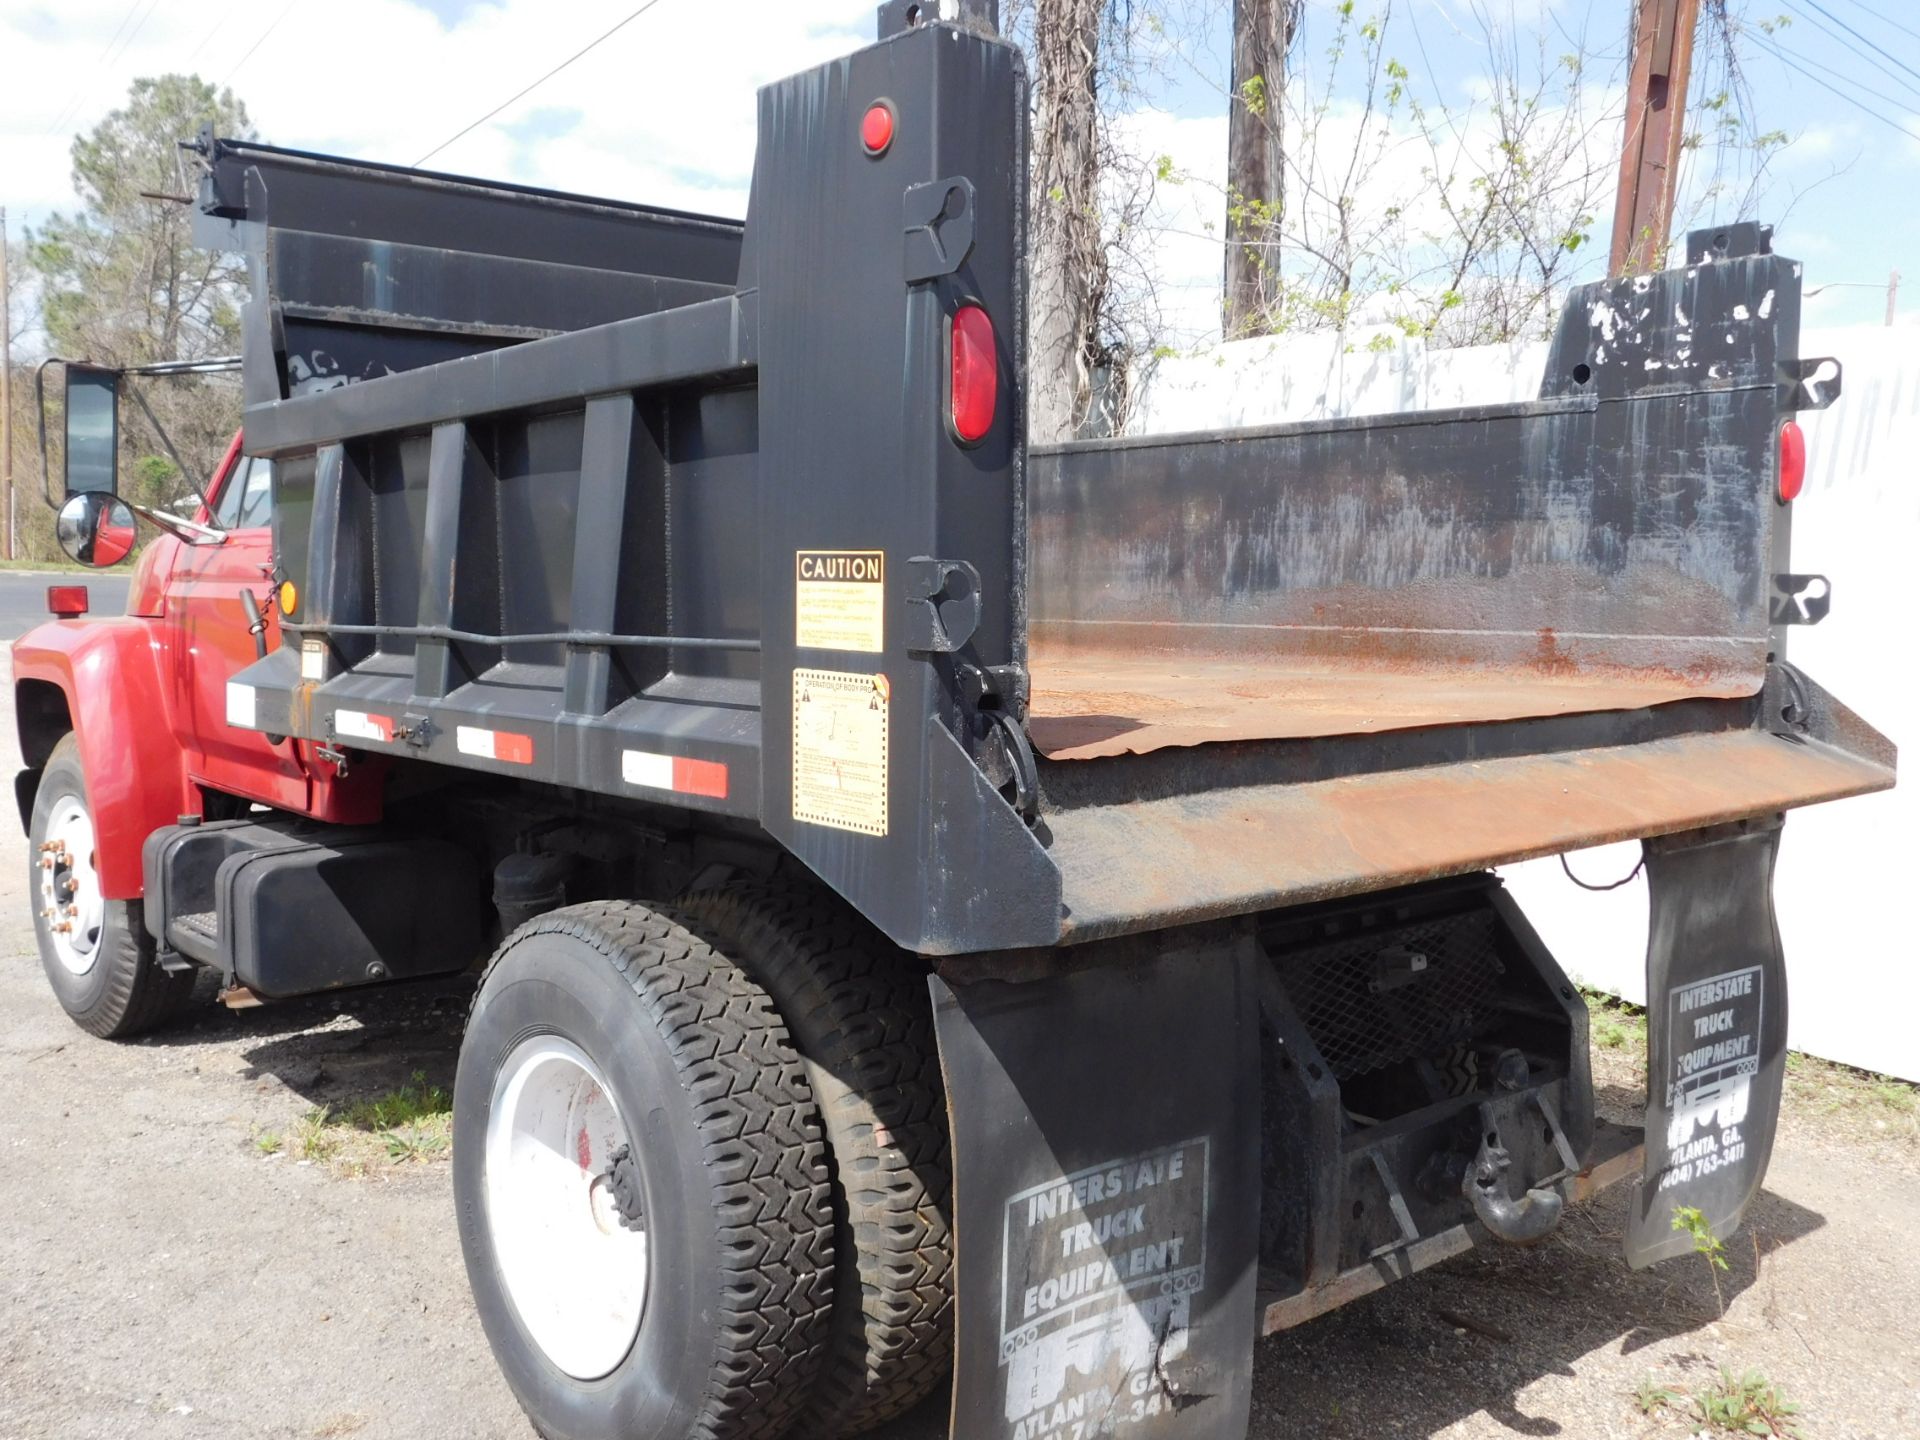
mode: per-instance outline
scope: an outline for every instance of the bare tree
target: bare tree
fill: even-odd
[[[1224,280],[1225,332],[1229,338],[1270,333],[1275,310],[1278,258],[1265,252],[1258,240],[1275,229],[1286,213],[1286,61],[1299,26],[1302,0],[1234,0],[1227,175],[1227,239]]]

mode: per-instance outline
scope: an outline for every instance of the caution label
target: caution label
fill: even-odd
[[[796,556],[796,644],[801,647],[880,654],[884,645],[884,551],[799,551]]]
[[[890,688],[886,675],[803,669],[793,671],[794,721],[793,816],[796,820],[876,836],[887,835],[888,720]]]

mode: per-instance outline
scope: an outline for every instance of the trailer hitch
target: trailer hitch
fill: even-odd
[[[1517,1200],[1508,1193],[1507,1180],[1511,1165],[1510,1153],[1498,1143],[1496,1131],[1488,1131],[1461,1185],[1481,1224],[1496,1238],[1511,1244],[1527,1245],[1539,1242],[1557,1226],[1563,1210],[1564,1199],[1558,1190],[1534,1187]]]
[[[1495,1104],[1489,1102],[1479,1105],[1481,1139],[1475,1156],[1466,1168],[1460,1187],[1479,1221],[1496,1238],[1509,1244],[1534,1245],[1555,1229],[1564,1210],[1564,1195],[1552,1182],[1560,1176],[1549,1176],[1517,1198],[1509,1192],[1512,1156],[1501,1140],[1499,1116]],[[1547,1122],[1563,1166],[1561,1174],[1571,1173],[1577,1166],[1568,1141],[1551,1108],[1536,1095],[1529,1096]],[[1503,1073],[1499,1081],[1504,1088],[1515,1088]]]

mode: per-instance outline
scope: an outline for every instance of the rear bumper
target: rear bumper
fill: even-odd
[[[1304,1323],[1472,1249],[1491,1238],[1478,1222],[1468,1222],[1420,1239],[1405,1248],[1344,1271],[1328,1283],[1286,1291],[1264,1286],[1259,1297],[1260,1333],[1268,1336]],[[1553,1187],[1569,1202],[1584,1202],[1605,1190],[1641,1175],[1645,1151],[1642,1129],[1603,1122],[1597,1121],[1589,1161],[1581,1172],[1556,1182]]]
[[[1063,939],[1074,942],[1376,890],[1604,843],[1699,829],[1889,788],[1896,782],[1893,745],[1805,677],[1778,670],[1767,688],[1751,701],[1694,701],[1625,714],[1570,716],[1499,725],[1442,727],[1392,736],[1280,742],[1189,752],[1062,763],[1048,768],[1069,801],[1046,816],[1066,908]],[[1197,782],[1244,775],[1245,783],[1185,788],[1189,775]]]

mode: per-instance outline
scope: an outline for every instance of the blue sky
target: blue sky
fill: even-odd
[[[10,82],[0,93],[0,196],[14,233],[70,200],[65,145],[117,104],[134,76],[189,68],[240,93],[267,139],[296,146],[409,163],[631,11],[635,0],[340,0],[324,6],[201,0],[0,0],[0,51],[9,57]],[[753,90],[772,78],[852,49],[871,35],[874,0],[663,0],[573,67],[436,157],[436,167],[724,213],[742,213],[752,150]],[[1904,313],[1920,316],[1920,11],[1910,0],[1732,0],[1744,24],[1787,19],[1788,26],[1742,47],[1756,128],[1789,133],[1757,212],[1781,223],[1776,247],[1806,261],[1811,323],[1878,321],[1890,269],[1910,272]],[[1145,70],[1125,133],[1141,152],[1166,153],[1196,182],[1174,198],[1192,213],[1155,254],[1182,340],[1199,339],[1209,321],[1219,245],[1198,232],[1215,219],[1226,111],[1223,7],[1203,0],[1133,0],[1134,16],[1165,15],[1164,27],[1138,33]],[[1471,114],[1486,83],[1478,20],[1488,17],[1519,51],[1584,49],[1587,105],[1616,104],[1625,46],[1625,0],[1355,0],[1359,14],[1385,16],[1384,51],[1409,67],[1409,85],[1431,108]],[[1334,0],[1310,0],[1301,52],[1310,71],[1323,68]],[[1377,194],[1419,186],[1417,169],[1369,176]]]

